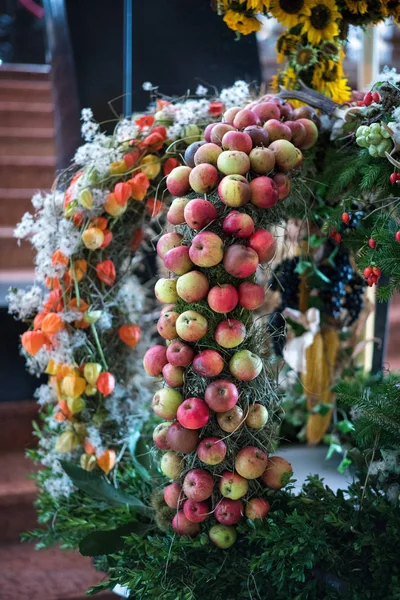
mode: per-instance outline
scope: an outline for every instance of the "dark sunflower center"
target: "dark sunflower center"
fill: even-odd
[[[330,70],[325,72],[323,76],[323,79],[328,82],[333,82],[337,80],[338,76],[337,66]]]
[[[289,14],[296,14],[302,9],[304,4],[304,0],[279,0],[279,5],[281,9],[285,12]]]
[[[296,59],[299,65],[303,66],[307,64],[308,64],[312,57],[312,52],[307,49],[303,49],[305,50],[300,50],[297,54]]]
[[[326,6],[321,4],[316,6],[311,9],[311,15],[310,19],[311,23],[315,29],[321,30],[325,28],[330,24],[332,15],[331,10]]]
[[[327,54],[336,55],[338,54],[338,48],[334,43],[328,42],[326,42],[322,45],[321,50]]]

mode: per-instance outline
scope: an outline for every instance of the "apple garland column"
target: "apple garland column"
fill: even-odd
[[[144,358],[145,372],[156,377],[163,376],[165,384],[154,396],[152,405],[155,413],[164,421],[155,427],[153,440],[162,452],[161,471],[172,482],[164,488],[164,501],[173,510],[172,527],[180,535],[197,535],[205,523],[211,540],[220,548],[229,548],[236,540],[236,525],[244,515],[252,520],[265,517],[271,507],[263,495],[266,488],[279,489],[287,483],[292,472],[290,464],[281,457],[269,457],[275,430],[274,414],[275,392],[266,367],[268,344],[265,328],[256,325],[254,313],[264,303],[264,288],[255,282],[258,265],[270,262],[275,252],[275,238],[265,227],[280,220],[276,204],[290,194],[290,178],[288,172],[299,167],[302,161],[301,149],[312,147],[319,135],[313,121],[307,119],[291,120],[292,112],[290,105],[272,96],[245,109],[233,108],[224,113],[223,122],[206,127],[204,141],[191,144],[185,154],[186,165],[175,168],[167,177],[167,186],[174,199],[166,217],[175,228],[161,237],[156,250],[171,275],[156,282],[155,296],[164,305],[158,323],[158,331],[167,346],[157,345],[149,349]]]

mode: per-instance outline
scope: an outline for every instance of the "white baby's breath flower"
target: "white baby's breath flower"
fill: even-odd
[[[142,83],[142,89],[145,91],[150,91],[155,88],[154,87],[152,83],[148,81]]]
[[[84,121],[89,121],[93,119],[93,112],[91,108],[83,108],[81,112],[81,120]]]
[[[196,90],[195,94],[199,96],[204,96],[207,94],[208,90],[209,89],[200,84],[199,84],[196,89]]]

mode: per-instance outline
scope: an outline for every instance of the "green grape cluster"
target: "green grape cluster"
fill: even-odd
[[[386,152],[390,152],[393,147],[393,143],[390,138],[390,134],[380,123],[374,123],[369,126],[359,126],[356,132],[356,141],[359,146],[364,148],[368,148],[369,154],[374,157],[384,157]]]

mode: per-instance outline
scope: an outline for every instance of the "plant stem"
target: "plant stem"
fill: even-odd
[[[91,326],[91,330],[100,356],[103,366],[107,372],[108,368],[100,342],[96,328],[94,323],[92,323]]]

